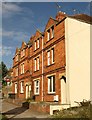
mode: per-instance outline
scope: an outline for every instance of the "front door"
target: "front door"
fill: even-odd
[[[28,95],[28,85],[26,85],[26,100],[29,96]]]
[[[61,80],[61,104],[66,104],[67,102],[67,94],[66,91],[67,93],[66,88],[66,79],[62,77]]]

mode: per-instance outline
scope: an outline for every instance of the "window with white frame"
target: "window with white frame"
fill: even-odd
[[[22,63],[21,66],[21,74],[25,73],[24,72],[24,63]]]
[[[37,67],[36,63],[37,61],[35,57],[34,62],[34,71],[36,71],[36,65]]]
[[[48,79],[48,93],[55,93],[55,75],[51,76],[49,76]]]
[[[18,55],[16,55],[16,59],[15,57],[16,63],[18,60]]]
[[[37,95],[39,94],[39,80],[35,80],[34,83],[34,94]]]
[[[51,29],[51,38],[55,37],[54,36],[54,26],[52,26]]]
[[[47,64],[50,65],[50,51],[51,50],[47,51]]]
[[[15,68],[16,72],[15,70],[15,76],[18,76],[18,67]]]
[[[36,71],[40,69],[40,60],[39,56],[35,58],[34,61],[34,71]]]
[[[51,40],[50,39],[50,28],[47,32],[47,41]]]
[[[24,93],[24,81],[21,81],[20,84],[20,93]]]
[[[37,58],[37,69],[38,71],[40,66],[39,57],[37,57]]]
[[[18,87],[17,83],[15,83],[15,94],[17,94],[17,87]]]
[[[38,37],[37,42],[37,48],[41,47],[40,46],[40,42]]]
[[[25,49],[22,49],[21,52],[21,58],[25,56]]]
[[[49,65],[54,63],[54,55],[55,57],[54,52],[54,48],[51,48],[51,49],[47,51],[47,63],[48,67]]]
[[[52,61],[52,65],[54,62],[54,48],[52,48],[51,51]]]
[[[37,44],[35,40],[34,44],[34,48],[36,51],[36,44]]]

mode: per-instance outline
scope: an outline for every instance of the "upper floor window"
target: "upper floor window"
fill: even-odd
[[[50,28],[47,32],[47,41],[51,40],[50,39]]]
[[[51,38],[55,37],[54,36],[54,26],[52,26],[51,29]]]
[[[15,76],[18,76],[18,67],[16,67],[15,70]]]
[[[53,64],[54,62],[54,48],[50,49],[52,50],[47,51],[47,65]]]
[[[55,76],[54,75],[49,77],[48,78],[48,93],[54,93],[55,91]]]
[[[24,81],[21,81],[20,84],[20,93],[24,93]]]
[[[48,41],[52,38],[54,37],[54,26],[53,26],[48,30],[47,31],[47,41]]]
[[[52,55],[51,53],[52,57],[52,65],[54,62],[54,48],[52,48],[51,51]]]
[[[24,49],[22,50],[21,51],[21,58],[25,56],[25,49]]]
[[[35,57],[34,62],[34,71],[36,71],[36,65],[37,67],[36,62],[37,62]]]
[[[49,66],[50,64],[50,51],[48,51],[47,54],[47,62]]]
[[[39,37],[37,40],[37,48],[41,47],[40,46]]]
[[[39,57],[37,57],[37,70],[39,70],[40,65],[39,61]]]
[[[40,46],[40,39],[38,38],[39,39],[35,40],[34,44],[34,48],[35,50],[39,48]]]
[[[24,63],[22,63],[21,66],[21,74],[25,73],[24,72]]]
[[[34,43],[35,45],[34,44],[35,51],[37,49],[36,46],[36,40]]]
[[[36,71],[40,69],[40,58],[38,57],[34,59],[34,71]]]
[[[39,86],[40,88],[39,84],[39,80],[35,80],[34,83],[34,94],[37,95],[39,94]]]
[[[18,53],[15,58],[16,63],[18,60]]]

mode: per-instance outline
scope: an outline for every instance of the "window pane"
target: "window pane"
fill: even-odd
[[[47,52],[47,57],[48,65],[50,65],[50,51]]]
[[[54,36],[54,25],[51,29],[52,34],[51,32],[51,38],[55,37]]]
[[[36,49],[36,40],[35,42],[35,51]]]
[[[55,92],[55,76],[53,76],[53,92]]]
[[[52,80],[50,76],[50,92],[52,92]]]
[[[37,46],[39,49],[39,38],[37,41]]]
[[[48,30],[47,33],[47,40],[50,40],[50,30]]]
[[[51,52],[52,50],[52,64],[54,61],[54,48],[52,48]]]

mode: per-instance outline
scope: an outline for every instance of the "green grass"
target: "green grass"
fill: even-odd
[[[8,120],[6,116],[0,114],[0,120]]]

